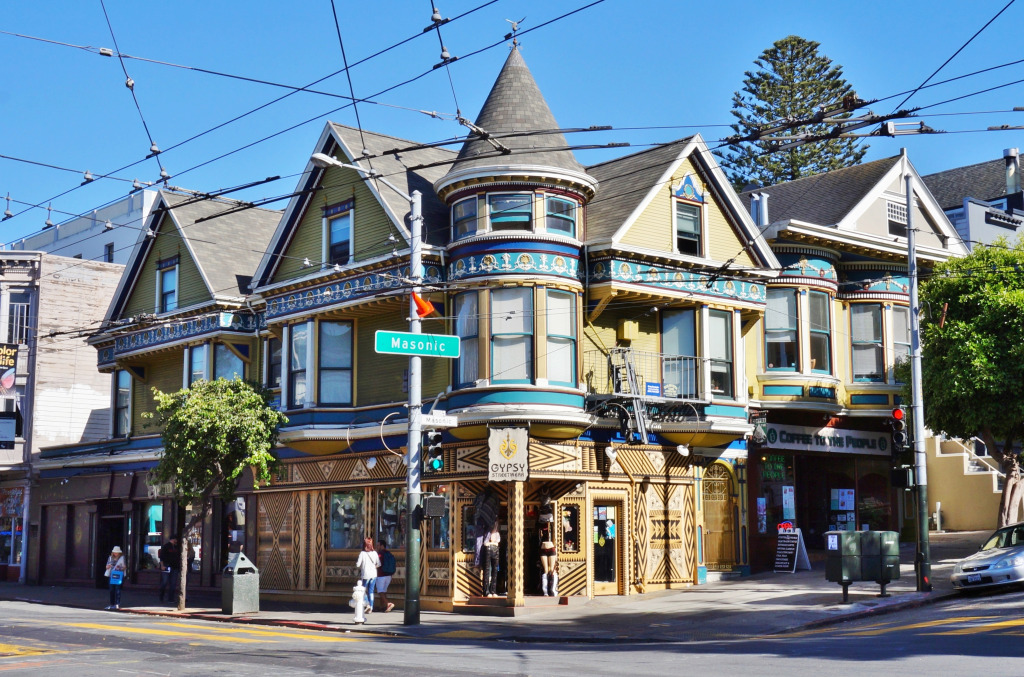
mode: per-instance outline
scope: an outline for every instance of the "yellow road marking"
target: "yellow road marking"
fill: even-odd
[[[970,622],[980,620],[987,618],[994,618],[991,616],[983,616],[981,617],[958,617],[917,623],[898,626],[894,626],[878,629],[873,629],[858,631],[852,631],[843,633],[848,636],[872,636],[895,631],[920,629],[952,624],[960,622]]]
[[[1009,628],[1024,626],[1024,619],[1017,619],[1015,620],[1003,621],[992,623],[988,623],[976,626],[943,632],[929,634],[940,636],[947,635],[959,635],[976,634]]]
[[[478,631],[464,630],[458,630],[432,635],[433,637],[446,638],[472,639],[477,638],[484,638],[496,636],[496,633],[490,633]]]
[[[212,641],[246,643],[258,643],[262,640],[240,637],[232,637],[206,636],[199,633],[189,633],[166,630],[142,628],[136,628],[128,626],[87,623],[63,623],[58,625],[69,627],[139,634],[193,638]]]
[[[0,657],[18,657],[33,656],[56,653],[56,650],[34,647],[30,647],[11,644],[0,644]]]
[[[325,642],[358,641],[366,639],[365,637],[334,636],[326,634],[309,634],[297,632],[266,630],[232,627],[211,627],[203,625],[169,622],[159,624],[172,627],[189,628],[195,628],[213,632],[238,634],[242,633],[266,637],[296,638],[305,640]],[[314,633],[318,631],[309,631]]]

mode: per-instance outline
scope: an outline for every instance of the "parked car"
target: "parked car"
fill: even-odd
[[[982,545],[979,551],[955,564],[950,580],[956,590],[969,590],[1016,584],[1024,582],[1024,521],[996,530]]]

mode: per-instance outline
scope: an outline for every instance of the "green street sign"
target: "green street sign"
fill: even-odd
[[[458,336],[429,334],[420,334],[378,330],[375,334],[375,353],[416,355],[457,359],[460,355],[460,342]]]

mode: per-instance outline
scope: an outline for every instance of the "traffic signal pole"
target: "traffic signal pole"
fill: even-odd
[[[421,490],[422,463],[421,458],[422,429],[421,420],[421,356],[409,355],[408,402],[407,505],[405,600],[404,625],[416,625],[420,624],[421,543],[420,516],[422,499]],[[416,334],[421,333],[421,322],[416,303],[422,279],[422,226],[421,193],[414,190],[411,195],[410,234],[410,265],[409,276],[412,280],[413,286],[409,296],[409,332]]]
[[[918,540],[915,564],[917,591],[929,593],[932,589],[930,567],[930,550],[928,525],[927,474],[924,444],[924,420],[918,289],[918,274],[916,258],[916,240],[913,222],[913,194],[911,173],[905,172],[908,252],[908,265],[910,292],[911,366],[913,444],[915,464],[915,480],[917,496],[917,516]]]

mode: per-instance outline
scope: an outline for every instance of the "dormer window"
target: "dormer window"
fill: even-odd
[[[477,231],[477,200],[475,196],[457,203],[452,208],[452,224],[453,234],[452,239],[454,240],[475,235]]]
[[[323,214],[324,228],[323,257],[324,265],[344,265],[350,262],[352,258],[352,222],[353,200],[348,200],[342,203],[325,208]]]
[[[492,231],[513,230],[532,230],[532,210],[533,196],[529,194],[498,194],[488,196],[490,227]]]
[[[887,206],[888,231],[890,235],[907,238],[907,230],[907,214],[906,205],[894,202],[888,201]]]
[[[556,233],[574,237],[576,233],[576,204],[569,200],[559,198],[549,197],[546,201],[546,230],[550,233]]]
[[[673,192],[676,249],[679,254],[698,256],[704,256],[703,227],[703,206],[704,200],[695,183],[693,176],[687,176]]]
[[[160,313],[170,312],[177,309],[178,305],[177,293],[178,289],[178,269],[179,257],[175,256],[157,262],[158,289],[157,294],[157,306]]]

